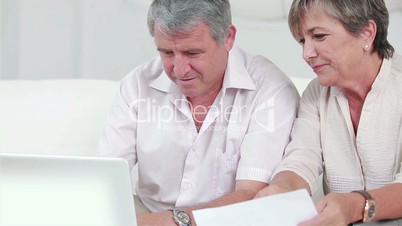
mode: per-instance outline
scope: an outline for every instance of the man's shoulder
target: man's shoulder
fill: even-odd
[[[262,55],[250,53],[238,47],[233,51],[234,58],[238,61],[242,61],[243,64],[251,79],[256,82],[266,84],[273,84],[278,83],[280,84],[287,83],[291,84],[291,82],[287,75],[275,64],[271,60],[266,57]]]
[[[232,79],[235,80],[248,81],[251,85],[248,87],[255,87],[249,91],[251,92],[244,92],[242,93],[253,98],[259,103],[273,97],[287,100],[291,103],[297,103],[291,100],[299,100],[299,93],[291,80],[280,68],[267,58],[261,55],[250,54],[245,51],[239,50],[238,54],[239,54],[237,61],[238,63],[233,70],[236,70],[236,74],[232,74],[229,76],[239,76],[243,78]],[[243,67],[239,66],[240,62],[242,62]]]
[[[149,61],[138,66],[132,70],[125,76],[123,78],[121,81],[122,84],[128,83],[131,84],[139,84],[143,85],[146,84],[150,84],[157,79],[164,73],[162,63],[160,57],[155,57]]]
[[[131,71],[123,78],[122,82],[130,82],[139,81],[146,82],[150,83],[155,80],[160,76],[162,75],[163,71],[163,66],[160,57],[156,57],[138,66]]]
[[[137,67],[131,71],[125,76],[123,78],[120,82],[120,91],[124,93],[148,93],[147,89],[148,90],[152,89],[152,85],[156,80],[158,84],[165,84],[162,86],[166,86],[165,77],[168,79],[164,74],[163,67],[161,61],[159,57],[155,57],[155,58]]]

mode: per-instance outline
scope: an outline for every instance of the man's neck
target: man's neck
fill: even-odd
[[[207,95],[195,97],[187,97],[190,107],[189,105],[197,131],[198,133],[205,119],[210,108],[214,102],[220,91],[220,90],[215,91],[217,92],[210,93]]]

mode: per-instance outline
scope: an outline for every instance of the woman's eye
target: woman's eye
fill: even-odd
[[[321,40],[326,39],[324,38],[328,35],[326,34],[316,34],[315,33],[314,38],[318,40]]]

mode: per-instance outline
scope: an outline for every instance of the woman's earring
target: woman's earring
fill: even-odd
[[[369,49],[369,45],[367,44],[365,44],[364,47],[365,50],[368,50]]]

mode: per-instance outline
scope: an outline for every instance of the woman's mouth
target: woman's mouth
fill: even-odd
[[[322,64],[318,65],[312,66],[313,71],[316,73],[317,73],[323,69],[326,65],[325,64]]]

